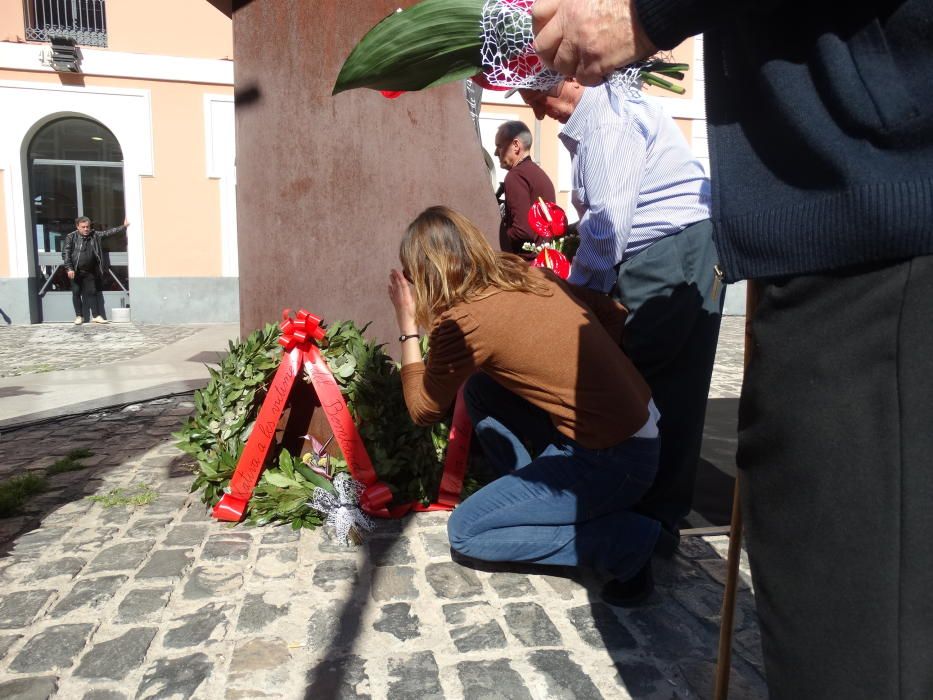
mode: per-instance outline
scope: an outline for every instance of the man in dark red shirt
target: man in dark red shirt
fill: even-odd
[[[507,121],[500,126],[495,137],[495,153],[502,168],[508,171],[504,181],[505,208],[500,226],[500,247],[502,251],[515,253],[531,261],[536,253],[522,250],[522,244],[536,241],[536,234],[529,225],[527,216],[529,208],[540,197],[547,201],[555,202],[555,192],[553,184],[545,172],[529,157],[533,138],[529,129],[522,121]]]

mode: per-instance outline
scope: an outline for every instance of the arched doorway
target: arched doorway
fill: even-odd
[[[103,230],[121,225],[125,217],[123,167],[123,155],[118,141],[108,129],[93,120],[75,117],[65,117],[46,124],[34,135],[27,152],[32,233],[34,241],[39,317],[42,322],[62,322],[73,320],[70,282],[62,265],[62,247],[66,235],[75,229],[75,219],[80,216],[89,216],[95,229]],[[108,271],[104,280],[102,309],[128,305],[129,284],[126,235],[115,235],[102,240]]]

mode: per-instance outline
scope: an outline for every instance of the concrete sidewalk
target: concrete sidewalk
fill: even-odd
[[[163,341],[152,337],[151,327],[140,334],[140,327],[129,324],[116,324],[76,331],[94,334],[88,338],[78,338],[72,335],[76,330],[70,325],[56,324],[22,329],[0,331],[1,352],[10,364],[26,368],[24,373],[0,378],[0,429],[60,416],[96,410],[106,407],[139,402],[170,394],[189,391],[205,385],[209,377],[206,365],[216,363],[226,352],[228,341],[238,337],[238,324],[220,324],[191,327],[175,327],[172,336]],[[118,361],[42,371],[51,367],[80,364],[80,357],[54,363],[58,356],[49,354],[64,346],[73,354],[85,347],[99,358],[133,354],[133,350],[144,353]],[[36,364],[30,365],[22,359],[24,354],[36,356]],[[33,336],[26,341],[20,336],[30,332]],[[28,371],[38,366],[39,372]]]

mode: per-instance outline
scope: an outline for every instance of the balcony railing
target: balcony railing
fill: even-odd
[[[71,38],[79,45],[107,47],[107,37],[105,0],[24,0],[25,31],[27,40],[44,41],[55,35]]]

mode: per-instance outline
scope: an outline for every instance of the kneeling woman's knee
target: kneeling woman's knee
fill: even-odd
[[[473,535],[470,525],[469,519],[466,515],[466,511],[462,505],[452,512],[447,525],[448,538],[451,548],[458,553],[465,554]]]

